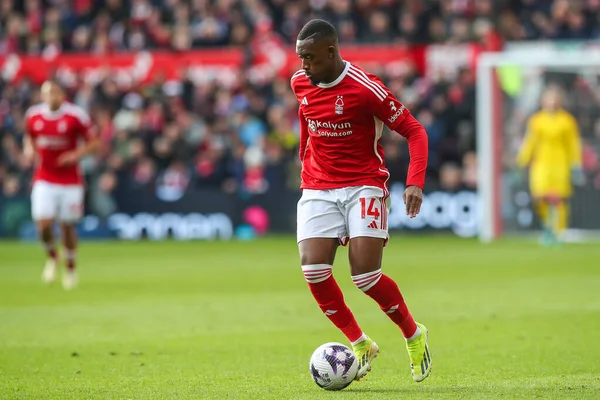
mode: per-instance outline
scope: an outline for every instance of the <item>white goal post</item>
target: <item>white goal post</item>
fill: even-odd
[[[499,237],[503,231],[502,208],[503,192],[503,166],[502,162],[504,137],[502,115],[502,94],[496,71],[501,67],[541,68],[560,69],[583,69],[589,67],[600,68],[600,53],[595,49],[572,49],[562,50],[541,45],[537,48],[531,45],[528,51],[489,53],[484,53],[479,56],[477,67],[476,100],[476,129],[478,168],[478,187],[479,239],[484,242],[489,242]],[[528,81],[523,81],[522,85],[527,85]]]

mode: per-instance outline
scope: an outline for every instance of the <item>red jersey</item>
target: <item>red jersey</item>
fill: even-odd
[[[354,186],[375,186],[387,191],[387,185],[390,175],[385,165],[383,148],[380,143],[384,124],[408,139],[411,158],[406,186],[415,185],[423,188],[427,163],[427,137],[423,127],[395,97],[379,78],[346,61],[345,69],[334,82],[312,85],[302,69],[298,71],[291,77],[291,86],[300,104],[299,110],[300,128],[300,158],[302,162],[301,188],[322,190]]]
[[[62,166],[58,166],[58,159],[61,154],[76,150],[80,139],[89,140],[92,134],[92,123],[86,112],[80,107],[68,102],[64,102],[57,111],[51,111],[47,105],[42,103],[28,108],[25,119],[26,129],[35,149],[38,159],[33,179],[35,181],[39,180],[57,184],[82,184],[82,179],[78,164]]]

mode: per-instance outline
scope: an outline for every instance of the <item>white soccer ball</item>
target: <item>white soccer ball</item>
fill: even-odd
[[[350,385],[357,375],[358,369],[358,362],[352,350],[347,346],[343,344],[335,342],[330,342],[322,345],[315,350],[310,359],[309,368],[310,375],[318,386],[326,390],[341,390]]]

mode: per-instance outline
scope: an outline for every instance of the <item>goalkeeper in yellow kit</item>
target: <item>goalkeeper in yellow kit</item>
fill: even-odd
[[[577,123],[574,117],[562,107],[561,93],[556,89],[548,89],[543,94],[541,100],[542,109],[531,116],[528,122],[527,133],[517,160],[520,167],[530,166],[530,190],[534,203],[535,209],[544,226],[544,232],[541,240],[542,244],[548,245],[556,243],[561,234],[568,226],[569,214],[568,201],[572,194],[572,184],[583,184],[584,177],[581,166],[582,152]]]

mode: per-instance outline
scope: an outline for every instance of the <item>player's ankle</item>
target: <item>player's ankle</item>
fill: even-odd
[[[54,245],[45,244],[45,250],[48,258],[51,259],[56,260],[57,258],[57,252],[55,247],[54,246]]]
[[[65,249],[65,254],[66,264],[67,270],[72,271],[75,269],[76,254],[75,250],[71,250],[67,249],[66,251]]]
[[[367,340],[368,338],[368,336],[363,332],[361,336],[356,340],[351,342],[352,346],[356,346],[361,343]]]
[[[413,335],[407,338],[405,338],[407,342],[410,342],[416,339],[420,336],[422,332],[419,326],[417,325],[416,329]]]

